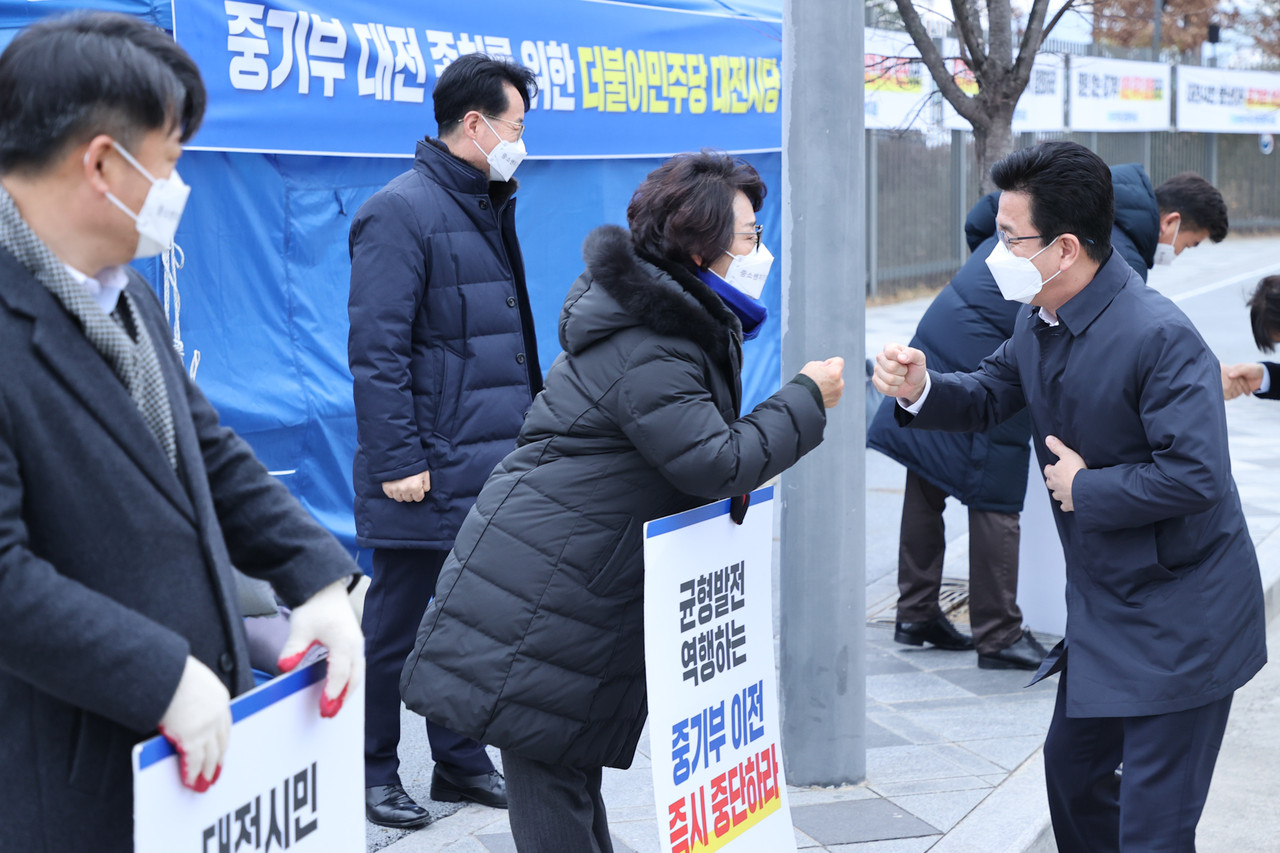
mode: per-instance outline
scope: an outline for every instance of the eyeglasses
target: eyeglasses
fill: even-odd
[[[504,119],[496,116],[486,115],[487,118],[504,123],[516,129],[516,142],[521,139],[526,128],[526,125],[522,122],[518,122]]]
[[[756,224],[751,232],[732,232],[738,236],[749,236],[754,237],[754,243],[756,247],[759,247],[761,241],[762,225]]]
[[[1002,245],[1007,249],[1011,249],[1012,245],[1019,243],[1019,242],[1031,239],[1044,239],[1042,235],[1031,235],[1016,237],[1010,236],[1002,229],[997,229],[998,238]]]

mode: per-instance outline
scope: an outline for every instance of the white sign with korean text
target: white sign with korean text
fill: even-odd
[[[1280,130],[1280,73],[1257,71],[1241,71],[1180,65],[1178,69],[1177,92],[1177,123],[1179,131],[1230,133],[1257,133]]]
[[[654,788],[661,849],[665,853],[796,851],[782,762],[773,641],[771,566],[773,522],[773,488],[755,491],[742,526],[731,521],[728,500],[651,522],[645,525],[645,645]]]
[[[1094,57],[1073,57],[1070,61],[1069,85],[1070,97],[1069,129],[1079,131],[1161,131],[1171,129],[1171,68],[1166,64]]]
[[[319,715],[319,700],[327,664],[322,660],[264,684],[232,701],[233,727],[220,778],[203,794],[181,786],[176,752],[159,736],[134,747],[134,853],[221,853],[225,851],[289,851],[325,853],[366,849],[363,803],[363,690],[349,691],[339,714],[327,720]]]
[[[932,82],[911,37],[907,33],[867,28],[864,34],[864,121],[866,129],[923,129],[929,121],[929,100],[932,90]]]
[[[1027,85],[1018,100],[1012,121],[1013,133],[1062,131],[1065,127],[1065,64],[1061,56],[1053,54],[1039,54],[1035,58]],[[949,66],[954,72],[953,79],[965,94],[972,96],[978,91],[976,79],[965,63],[959,59],[959,42],[955,39],[943,39],[943,49]],[[944,128],[967,131],[972,129],[969,121],[958,114],[944,98],[942,107]]]

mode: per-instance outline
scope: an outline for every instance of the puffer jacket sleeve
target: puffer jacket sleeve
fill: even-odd
[[[668,481],[684,493],[708,499],[719,499],[748,492],[792,465],[821,442],[826,421],[825,410],[817,404],[809,388],[791,381],[745,416],[728,423],[715,403],[705,377],[706,363],[678,344],[666,342],[639,348],[617,383],[618,424],[646,461],[656,467]]]
[[[360,446],[367,456],[369,475],[376,482],[394,481],[426,471],[428,467],[415,414],[410,367],[413,343],[412,325],[425,294],[426,245],[421,237],[413,210],[400,195],[378,192],[358,212],[350,230],[351,283],[348,307],[350,323],[349,356]]]

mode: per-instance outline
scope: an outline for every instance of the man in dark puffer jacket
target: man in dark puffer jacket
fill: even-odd
[[[406,794],[398,776],[399,674],[456,532],[489,473],[510,449],[541,381],[522,258],[514,227],[516,182],[509,179],[522,151],[523,118],[537,84],[528,68],[470,53],[449,65],[432,92],[440,138],[418,141],[414,166],[372,196],[355,215],[351,229],[350,357],[359,444],[353,465],[357,543],[373,550],[373,577],[363,614],[368,656],[365,753],[366,814],[376,824],[397,827],[423,826],[430,815]],[[428,722],[427,730],[435,763],[430,796],[439,801],[471,800],[495,807],[507,805],[503,782],[482,745]]]
[[[1016,601],[1021,512],[1027,481],[1030,427],[1025,411],[986,433],[958,433],[902,430],[893,421],[893,400],[884,400],[868,428],[868,444],[907,467],[899,556],[899,598],[894,638],[902,643],[960,650],[977,649],[979,667],[1036,669],[1046,652],[1023,625]],[[965,228],[972,255],[924,314],[910,345],[925,352],[931,365],[944,372],[972,370],[1012,334],[1019,303],[1003,299],[985,262],[996,242],[995,215],[999,192],[983,197],[969,213]],[[1220,192],[1194,173],[1181,173],[1154,190],[1141,165],[1128,164],[1111,167],[1115,200],[1115,224],[1111,233],[1112,246],[1145,281],[1148,268],[1208,239],[1219,243],[1227,233],[1227,211]],[[958,631],[940,611],[939,596],[945,552],[943,509],[949,495],[969,507],[970,617],[973,639]]]

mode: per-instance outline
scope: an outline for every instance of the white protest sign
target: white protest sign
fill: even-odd
[[[765,850],[776,853],[796,850],[783,769],[773,642],[771,563],[773,522],[773,488],[755,491],[742,526],[731,521],[727,500],[654,521],[645,525],[645,646],[655,803],[663,853],[743,852]]]
[[[1280,72],[1244,71],[1186,66],[1179,66],[1177,85],[1177,124],[1180,131],[1231,133],[1255,133],[1280,130]]]
[[[1053,54],[1039,54],[1035,58],[1028,83],[1019,98],[1012,121],[1013,133],[1060,131],[1065,128],[1065,65],[1061,56]],[[966,95],[973,96],[978,90],[976,79],[966,63],[959,59],[959,41],[949,38],[943,40],[943,48],[956,83]],[[958,114],[948,101],[943,99],[943,126],[952,130],[972,130],[970,122]]]
[[[867,129],[922,129],[927,123],[927,102],[931,92],[931,84],[919,53],[910,36],[905,33],[869,28],[864,31],[864,124]]]
[[[134,787],[134,853],[240,853],[294,850],[300,853],[362,853],[366,847],[363,805],[363,689],[348,692],[341,711],[331,719],[321,718],[318,703],[328,662],[322,660],[273,680],[232,701],[233,727],[220,778],[206,793],[198,794],[181,785],[176,753],[164,738],[156,737],[135,746],[133,753]]]
[[[1091,57],[1073,56],[1070,61],[1070,129],[1080,131],[1159,131],[1171,129],[1171,66],[1158,63]]]

